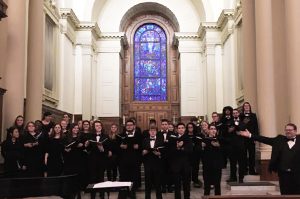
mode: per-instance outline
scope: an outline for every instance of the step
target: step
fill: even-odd
[[[240,183],[232,182],[227,185],[232,194],[240,194],[238,195],[247,194],[266,194],[269,192],[277,191],[276,189],[276,185],[272,183],[268,182],[264,182],[258,181],[260,182],[248,182]]]
[[[260,176],[258,175],[247,175],[245,176],[244,177],[244,182],[256,182],[260,181]]]

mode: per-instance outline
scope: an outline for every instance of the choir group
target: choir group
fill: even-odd
[[[223,108],[221,118],[217,112],[212,113],[212,123],[203,120],[199,126],[195,117],[187,124],[181,123],[173,124],[167,119],[162,119],[159,130],[154,119],[149,121],[149,129],[143,131],[138,127],[134,118],[128,119],[120,130],[117,124],[111,124],[109,131],[104,131],[102,121],[90,121],[86,120],[71,124],[69,117],[66,113],[60,123],[54,124],[51,112],[45,112],[42,119],[25,124],[22,116],[17,117],[13,126],[8,129],[7,138],[1,145],[1,152],[4,159],[4,171],[10,177],[17,177],[56,176],[68,174],[78,174],[80,186],[83,191],[89,183],[103,182],[106,175],[108,181],[132,181],[133,185],[131,191],[120,191],[118,198],[123,199],[128,197],[137,198],[135,193],[141,186],[141,166],[144,165],[145,181],[145,199],[151,199],[151,190],[155,189],[157,199],[163,198],[161,193],[174,192],[175,199],[181,199],[181,188],[183,188],[184,199],[190,199],[190,185],[192,180],[194,187],[204,187],[204,195],[209,195],[213,186],[216,195],[221,195],[220,183],[222,174],[222,168],[226,167],[228,158],[230,165],[230,175],[229,182],[238,181],[242,183],[245,174],[256,174],[255,167],[255,144],[253,140],[245,138],[239,135],[240,131],[247,129],[253,134],[258,134],[258,127],[256,115],[252,113],[250,104],[247,102],[243,104],[241,111],[228,106]],[[200,161],[202,162],[204,183],[199,179],[199,169]],[[92,193],[90,198],[95,198],[96,194]],[[100,193],[100,198],[104,198],[104,193]]]

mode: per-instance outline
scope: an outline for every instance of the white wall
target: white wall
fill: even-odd
[[[74,50],[72,42],[69,40],[65,34],[61,34],[60,37],[60,65],[59,69],[58,74],[60,74],[59,82],[58,87],[59,85],[58,91],[59,89],[59,103],[58,108],[67,112],[72,113],[74,112],[74,98],[75,70],[75,61]]]
[[[224,102],[224,106],[230,105],[231,106],[236,107],[236,103],[235,98],[236,100],[235,84],[236,82],[235,77],[236,79],[235,70],[235,63],[236,65],[235,58],[234,49],[235,45],[233,37],[233,34],[231,34],[226,41],[223,46],[223,90],[224,90],[223,94]]]

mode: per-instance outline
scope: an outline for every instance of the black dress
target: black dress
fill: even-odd
[[[21,174],[21,169],[24,163],[23,148],[21,143],[17,138],[16,141],[12,141],[12,139],[7,139],[9,140],[5,140],[1,145],[1,153],[4,159],[4,169],[5,175],[7,175],[9,177],[19,177]]]
[[[62,174],[63,170],[63,156],[64,148],[63,142],[61,138],[51,138],[48,143],[46,152],[48,153],[47,166],[46,164],[47,170],[48,177],[49,176],[58,176]]]
[[[44,168],[44,159],[45,147],[45,143],[43,140],[42,136],[39,136],[40,134],[35,133],[35,135],[31,135],[30,133],[26,132],[23,137],[22,140],[22,145],[23,143],[24,149],[24,163],[26,167],[26,170],[25,175],[28,177],[39,177],[43,176]],[[38,145],[31,147],[25,147],[24,145],[30,143],[36,143],[37,141]]]

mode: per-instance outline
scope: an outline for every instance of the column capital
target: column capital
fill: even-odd
[[[199,37],[197,32],[189,32],[185,33],[175,32],[173,38],[173,45],[178,47],[179,52],[182,53],[200,53],[202,52],[201,43],[200,37]]]
[[[97,52],[102,53],[104,52],[119,53],[122,51],[123,47],[126,48],[128,45],[127,38],[124,32],[102,32],[98,41],[97,42]]]

